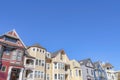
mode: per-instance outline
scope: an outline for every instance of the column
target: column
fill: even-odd
[[[34,59],[34,63],[33,66],[34,64],[34,68],[35,70],[36,63],[36,59]]]
[[[26,60],[27,60],[25,56],[24,62],[24,66],[26,66]]]
[[[22,68],[19,75],[20,75],[19,78],[19,80],[24,80],[22,79],[23,75],[23,70],[25,69]]]
[[[11,74],[12,66],[10,66],[8,71],[8,75],[7,80],[11,80],[10,79]]]
[[[34,75],[32,76],[33,80],[34,80],[35,76],[34,78],[35,72],[35,71],[34,69],[32,74]]]

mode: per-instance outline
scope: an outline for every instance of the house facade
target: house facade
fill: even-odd
[[[35,71],[35,59],[36,61],[35,57],[30,56],[28,52],[26,51],[24,58],[24,69],[23,76],[23,80],[34,80],[34,75],[33,75]]]
[[[99,62],[95,62],[94,65],[95,66],[94,71],[95,75],[94,73],[95,77],[95,80],[107,80],[107,75],[105,71],[102,66],[102,63],[98,61]]]
[[[74,60],[70,60],[70,79],[68,80],[82,80],[82,73],[80,65],[78,62],[79,61]]]
[[[51,80],[70,80],[69,77],[70,77],[69,72],[70,74],[70,68],[69,59],[66,54],[64,50],[61,50],[57,51],[51,54],[52,62],[52,66],[51,64],[52,69],[52,73],[51,78],[52,76]]]
[[[53,53],[47,51],[45,48],[38,44],[38,43],[28,47],[26,47],[15,30],[12,30],[0,36],[0,80],[119,80],[120,72],[120,71],[114,71],[113,66],[109,63],[105,63],[103,64],[99,62],[95,62],[93,65],[93,62],[90,60],[92,59],[86,59],[78,61],[74,60],[70,60],[64,50],[59,50]]]
[[[102,65],[102,66],[104,69],[107,75],[107,79],[110,80],[117,80],[118,79],[116,71],[115,71],[113,66],[109,63],[105,63],[103,64]]]
[[[81,67],[82,73],[82,79],[85,80],[95,80],[94,71],[94,65],[92,61],[90,60],[92,59],[83,59],[85,60],[80,60],[79,63]]]
[[[18,35],[15,30],[11,30],[13,31],[10,31],[0,36],[0,52],[1,58],[0,73],[0,80],[22,80],[23,76],[22,75],[24,69],[23,60],[24,60],[25,46]]]
[[[49,52],[47,52],[46,55],[46,72],[45,70],[46,74],[46,80],[52,80],[52,68],[53,70],[52,65],[51,53]]]
[[[32,63],[34,67],[31,68],[34,68],[31,74],[31,75],[33,79],[31,80],[45,80],[46,77],[45,76],[46,71],[45,73],[46,70],[45,69],[46,63],[45,65],[46,61],[46,52],[47,52],[45,48],[41,47],[39,44],[35,44],[33,45],[28,47],[27,50],[28,54],[36,59],[32,60],[34,63]]]
[[[118,79],[116,80],[120,80],[120,71],[117,71],[117,72]]]

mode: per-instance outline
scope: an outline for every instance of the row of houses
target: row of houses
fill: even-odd
[[[26,46],[20,38],[16,31],[14,30],[12,30],[0,36],[0,80],[118,80],[118,75],[119,71],[115,71],[113,70],[113,66],[109,63],[96,62],[92,62],[90,58],[78,61],[76,60],[70,60],[64,50],[59,50],[55,52],[51,53],[52,52],[47,51],[47,49],[43,47],[38,44],[35,44],[31,46],[26,47]]]

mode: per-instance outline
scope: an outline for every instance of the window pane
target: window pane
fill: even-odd
[[[11,59],[14,60],[16,60],[17,54],[17,52],[15,50],[12,54],[12,55]]]
[[[36,65],[38,65],[38,59],[36,59]]]
[[[54,63],[54,68],[57,69],[57,63]]]
[[[54,75],[55,79],[57,79],[57,74]]]
[[[45,61],[43,59],[42,62],[42,66],[44,66]]]
[[[22,54],[23,53],[19,52],[17,54],[17,60],[20,61],[22,60]]]
[[[5,72],[6,68],[6,66],[2,66],[1,71]]]
[[[5,41],[7,41],[15,43],[17,42],[17,39],[16,39],[9,37],[5,37]]]

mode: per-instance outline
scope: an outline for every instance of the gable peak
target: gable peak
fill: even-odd
[[[15,29],[11,30],[5,33],[4,35],[15,38],[19,39],[19,37]]]

